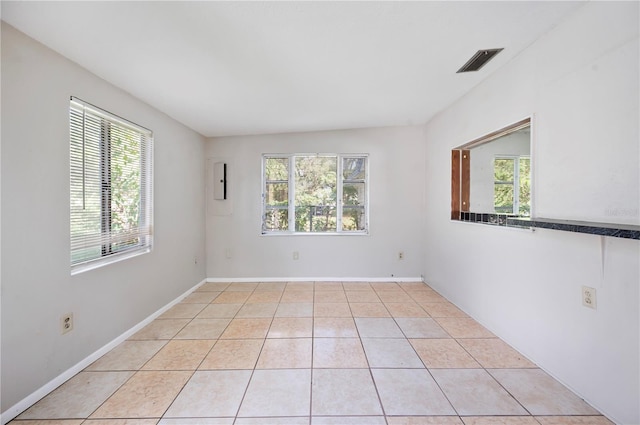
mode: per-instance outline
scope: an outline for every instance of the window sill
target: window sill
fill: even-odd
[[[300,232],[273,232],[261,233],[260,236],[267,237],[276,237],[289,236],[300,237],[309,236],[313,237],[322,236],[326,237],[329,236],[369,236],[369,231],[365,232],[306,232],[308,233]]]
[[[111,264],[151,252],[151,247],[147,246],[132,250],[127,251],[120,253],[111,255],[71,266],[71,275],[73,276]]]

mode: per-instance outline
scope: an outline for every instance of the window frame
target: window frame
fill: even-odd
[[[260,231],[262,236],[290,235],[295,236],[328,236],[349,235],[356,236],[369,235],[369,207],[370,203],[369,196],[370,189],[369,166],[369,154],[359,153],[289,153],[285,154],[271,153],[266,153],[261,155],[261,195],[262,201]],[[300,157],[325,157],[336,158],[336,230],[316,232],[295,231],[295,159]],[[343,198],[345,181],[349,182],[343,176],[343,160],[350,158],[363,158],[365,162],[364,190],[365,201],[363,206],[364,210],[364,230],[343,230],[342,225],[344,202]],[[288,203],[286,207],[288,214],[288,230],[268,230],[265,225],[265,220],[268,209],[267,200],[267,183],[276,181],[268,181],[266,174],[266,160],[273,159],[288,159],[288,178],[286,182],[288,187]],[[269,208],[273,209],[285,209],[283,208]]]
[[[513,204],[511,213],[505,213],[508,214],[512,214],[520,216],[520,190],[521,192],[520,183],[520,163],[522,159],[526,159],[530,161],[531,159],[530,155],[495,155],[493,160],[494,180],[493,184],[494,186],[494,213],[504,213],[496,211],[495,200],[495,187],[497,184],[504,185],[510,185],[513,190]],[[496,160],[509,160],[513,161],[513,181],[510,182],[506,181],[500,181],[495,179],[495,166]],[[529,209],[531,202],[529,198]]]
[[[148,129],[75,97],[70,97],[69,117],[70,223],[69,233],[70,241],[70,258],[71,276],[80,273],[150,252],[153,248],[153,132]],[[134,132],[138,138],[139,160],[138,193],[138,219],[137,226],[122,233],[112,232],[114,214],[112,200],[114,189],[112,185],[114,170],[111,156],[114,133],[117,135],[123,132]],[[86,197],[84,185],[87,160],[99,158],[98,170],[88,177],[100,181],[100,232],[92,232],[79,235],[73,233],[73,224],[77,219],[78,209],[73,206],[74,195],[78,195],[73,186],[79,183],[74,175],[78,166],[82,167],[82,198]],[[101,129],[98,146],[92,153],[93,157],[85,157],[85,146],[87,140],[85,119],[87,115],[93,120],[99,120]],[[99,249],[100,254],[74,261],[74,254],[83,247],[87,249]],[[114,247],[118,242],[122,242],[123,236],[138,239],[137,243],[122,247]],[[81,134],[80,142],[83,156],[80,160],[74,159],[73,150],[79,148],[78,140],[74,140],[74,134],[77,138]],[[82,114],[82,123],[78,125],[73,118],[74,114]]]

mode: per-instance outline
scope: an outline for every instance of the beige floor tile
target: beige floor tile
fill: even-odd
[[[455,415],[455,411],[427,370],[403,369],[396,370],[390,369],[371,369],[376,387],[380,396],[384,410],[386,415]]]
[[[531,362],[514,349],[500,339],[493,338],[487,339],[460,339],[459,343],[485,368],[534,368],[537,366]]]
[[[419,303],[428,303],[445,302],[449,302],[445,298],[440,295],[435,291],[427,289],[423,290],[419,290],[413,291],[408,292],[409,296],[415,301]]]
[[[403,290],[376,290],[377,294],[380,299],[384,302],[413,302],[412,298]]]
[[[266,337],[272,319],[268,318],[241,318],[237,319],[233,319],[221,336],[220,339],[243,339],[260,338],[262,339]]]
[[[183,299],[181,303],[186,303],[207,304],[211,303],[221,292],[197,291],[192,293]]]
[[[315,318],[313,322],[314,328],[314,337],[358,337],[358,332],[354,320],[351,318]]]
[[[223,304],[210,304],[195,318],[200,319],[227,318],[233,318],[241,308],[243,304],[239,303],[228,303]]]
[[[431,317],[468,317],[465,313],[450,302],[424,302],[419,304],[423,309],[427,311]]]
[[[517,416],[528,415],[527,411],[484,370],[480,369],[431,369],[430,372],[436,381],[460,416]]]
[[[282,291],[259,291],[255,290],[247,300],[246,303],[278,303],[282,295]]]
[[[462,419],[465,425],[539,425],[539,422],[530,416],[489,416],[487,417],[463,417]]]
[[[388,425],[464,425],[461,419],[457,416],[412,416],[408,417],[399,416],[395,417],[391,416],[387,416]]]
[[[277,291],[282,293],[284,290],[286,286],[286,282],[260,282],[256,288],[256,291]]]
[[[314,303],[346,303],[347,299],[344,290],[321,290],[315,292],[314,297]]]
[[[256,289],[259,284],[258,282],[234,282],[236,283],[231,283],[226,289],[226,291],[249,292],[253,292]]]
[[[473,319],[469,318],[435,318],[434,320],[450,335],[454,338],[496,338],[493,334]]]
[[[353,317],[391,317],[385,306],[380,302],[376,302],[374,303],[351,303],[349,304]]]
[[[158,425],[234,425],[234,417],[229,417],[227,418],[162,418]]]
[[[240,291],[232,292],[224,291],[217,297],[212,301],[212,304],[242,304],[248,299],[252,292],[244,291]]]
[[[361,342],[359,338],[314,338],[313,343],[313,368],[367,368],[368,364]]]
[[[598,415],[599,413],[576,395],[540,369],[493,369],[488,372],[504,387],[533,415]]]
[[[271,326],[267,335],[267,338],[309,338],[313,336],[313,322],[312,318],[282,318],[276,317],[271,324]]]
[[[302,417],[278,417],[258,418],[260,417],[252,418],[238,418],[234,423],[234,425],[267,425],[265,424],[274,425],[309,425],[309,416],[304,416]]]
[[[124,341],[115,348],[100,358],[86,369],[88,371],[107,371],[128,370],[137,371],[163,347],[168,342],[165,340],[149,340],[145,341]]]
[[[370,284],[371,283],[365,282],[343,282],[343,287],[345,291],[353,291],[364,290],[369,291],[373,290],[373,289]]]
[[[235,317],[238,318],[270,318],[274,316],[278,305],[277,303],[245,303],[238,312]]]
[[[153,418],[151,419],[89,419],[82,423],[82,425],[154,425],[158,424],[159,418]]]
[[[481,366],[460,346],[456,340],[452,339],[412,339],[409,341],[427,368],[480,368]]]
[[[311,425],[387,425],[384,416],[338,416],[334,417],[330,416],[315,416],[311,418]]]
[[[254,369],[261,351],[264,339],[253,339],[243,340],[235,339],[233,340],[218,340],[203,361],[199,367],[200,370],[225,369]]]
[[[345,292],[346,296],[349,303],[366,303],[373,302],[377,303],[382,302],[374,290],[350,290]]]
[[[310,409],[311,369],[283,369],[279,370],[255,370],[239,411],[238,417],[259,417],[264,418],[286,416],[308,416]],[[263,423],[270,423],[266,419]]]
[[[294,302],[292,303],[281,303],[279,304],[274,317],[313,317],[313,303]]]
[[[542,425],[613,425],[615,424],[603,416],[536,416],[537,421]]]
[[[391,282],[371,282],[370,285],[374,290],[379,291],[398,290],[402,290],[402,289],[397,283]]]
[[[106,400],[133,375],[134,372],[122,371],[116,372],[82,372],[76,375],[21,414],[17,419],[61,419],[86,418]]]
[[[362,342],[370,368],[425,368],[422,362],[415,352],[413,348],[406,339],[382,338],[362,338]]]
[[[449,334],[434,320],[430,318],[395,318],[396,322],[407,338],[450,338]]]
[[[404,338],[404,335],[396,323],[394,319],[388,318],[355,318],[356,325],[361,338]]]
[[[27,420],[13,421],[9,422],[9,425],[80,425],[84,423],[84,419],[71,419],[69,420],[62,419],[58,420]]]
[[[385,306],[390,313],[392,317],[398,318],[401,317],[429,317],[429,314],[421,307],[415,302],[411,301],[412,302],[400,303],[385,303]]]
[[[369,370],[365,369],[314,369],[313,374],[312,395],[313,399],[312,406],[312,416],[330,416],[343,415],[347,416],[374,415],[381,415],[382,411],[376,391]]]
[[[349,304],[345,302],[346,303],[314,303],[314,317],[352,317],[351,311],[349,307]]]
[[[172,338],[191,320],[187,319],[156,319],[148,325],[129,338],[129,340],[167,340]]]
[[[172,340],[167,344],[150,360],[144,365],[143,370],[195,370],[199,365],[213,346],[215,341],[209,340]]]
[[[252,373],[250,370],[238,370],[226,371],[197,371],[187,383],[164,416],[165,417],[232,417],[236,415]]]
[[[297,338],[293,339],[266,339],[255,369],[298,369],[303,368],[307,369],[311,368],[312,356],[312,338]]]
[[[314,289],[314,282],[288,282],[285,291],[290,290],[294,290],[313,291]]]
[[[204,339],[211,340],[219,338],[222,333],[231,320],[232,319],[194,319],[179,332],[174,339]]]
[[[312,303],[314,298],[314,291],[296,290],[291,290],[285,289],[280,302],[283,303]]]
[[[403,289],[406,291],[430,289],[426,283],[422,282],[399,282],[398,285]]]
[[[197,292],[210,292],[208,291],[219,292],[224,291],[230,284],[231,283],[225,282],[207,282],[200,286],[196,291]]]
[[[190,319],[196,317],[208,304],[188,303],[181,302],[175,305],[168,310],[159,317],[161,319],[183,319],[185,318]]]
[[[342,282],[315,282],[314,286],[314,290],[317,291],[343,291],[343,287]]]
[[[182,371],[141,371],[136,374],[92,414],[91,418],[148,418],[161,417],[191,376],[192,372]]]

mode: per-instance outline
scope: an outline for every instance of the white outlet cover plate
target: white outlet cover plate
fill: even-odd
[[[582,289],[582,302],[583,306],[588,307],[594,309],[596,309],[597,304],[596,303],[596,289],[591,287],[583,286]]]

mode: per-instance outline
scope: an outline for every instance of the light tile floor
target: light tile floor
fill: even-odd
[[[206,283],[163,315],[20,415],[11,425],[141,425],[302,424],[311,425],[360,424],[415,425],[424,424],[489,425],[496,424],[535,425],[612,424],[602,415],[423,283],[284,282],[280,283]]]

